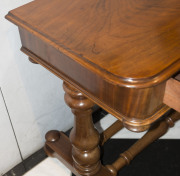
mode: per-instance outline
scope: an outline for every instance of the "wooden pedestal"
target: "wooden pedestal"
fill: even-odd
[[[117,121],[113,124],[106,130],[100,135],[94,127],[91,116],[94,103],[87,98],[80,92],[72,86],[64,82],[63,86],[65,91],[65,101],[70,108],[71,108],[74,115],[75,116],[74,125],[69,138],[62,132],[56,131],[49,131],[46,135],[46,139],[45,150],[48,155],[57,158],[69,168],[75,175],[80,176],[116,176],[118,171],[119,170],[126,165],[128,165],[133,158],[145,148],[154,141],[166,133],[169,127],[173,127],[175,122],[180,119],[180,114],[175,111],[171,110],[165,117],[158,122],[139,140],[126,151],[120,155],[120,157],[111,165],[103,166],[100,161],[100,150],[99,145],[103,145],[111,136],[123,128],[123,124],[119,121]]]

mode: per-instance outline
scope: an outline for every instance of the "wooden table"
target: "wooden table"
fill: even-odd
[[[172,108],[180,112],[180,77],[178,73],[180,70],[180,0],[137,0],[69,0],[37,0],[9,12],[6,18],[18,26],[22,43],[22,51],[29,56],[30,61],[40,64],[60,78],[64,80],[65,100],[67,104],[72,110],[75,116],[75,120],[74,127],[70,135],[70,141],[62,132],[56,131],[47,132],[45,149],[49,155],[54,156],[58,158],[77,175],[111,176],[116,175],[118,170],[129,163],[138,153],[150,143],[164,134],[167,130],[180,116],[177,112],[170,113]],[[103,166],[100,161],[100,153],[99,144],[103,145],[105,141],[124,126],[130,130],[138,132],[148,130],[155,121],[159,124],[157,127],[151,128],[147,134],[129,149],[120,156],[120,158],[111,165]],[[119,119],[114,124],[101,135],[101,144],[99,135],[92,122],[91,116],[93,104],[97,104]],[[166,113],[166,118],[160,117]]]

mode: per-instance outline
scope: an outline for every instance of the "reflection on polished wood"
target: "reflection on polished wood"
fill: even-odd
[[[22,51],[29,57],[31,62],[38,63],[60,78],[65,81],[64,88],[66,93],[65,98],[66,103],[70,106],[75,116],[75,120],[74,127],[70,136],[70,141],[63,134],[56,131],[49,132],[46,136],[46,141],[45,149],[49,155],[55,156],[62,160],[76,175],[88,175],[107,176],[112,174],[108,169],[101,165],[99,159],[100,153],[98,145],[102,145],[109,138],[124,126],[129,130],[138,132],[147,130],[165,114],[169,113],[172,108],[178,111],[180,106],[179,96],[180,85],[178,73],[180,69],[180,0],[127,0],[113,0],[109,1],[99,0],[46,0],[40,1],[36,0],[32,2],[9,12],[6,18],[18,26],[22,43]],[[102,139],[99,139],[99,135],[92,124],[91,115],[91,108],[94,103],[98,105],[116,117],[119,121],[114,124],[110,127],[101,135]],[[139,141],[143,145],[138,149],[143,149],[153,139],[147,141],[143,139]],[[158,128],[157,133],[153,132],[155,138],[159,137],[164,128]],[[116,171],[120,168],[117,164]],[[134,155],[139,151],[137,150]]]
[[[23,46],[22,50],[35,61],[40,62],[47,68],[73,85],[103,108],[115,116],[124,123],[126,127],[133,131],[142,131],[148,129],[152,123],[158,119],[167,109],[163,102],[164,92],[167,80],[180,70],[180,37],[179,33],[180,13],[180,4],[179,0],[167,1],[155,0],[149,1],[145,0],[133,1],[121,1],[117,0],[111,1],[102,1],[88,0],[84,1],[78,0],[74,1],[56,0],[51,0],[37,1],[37,0],[10,12],[6,18],[18,25]]]
[[[92,108],[94,105],[94,103],[88,99],[80,92],[76,89],[68,84],[64,82],[63,86],[65,91],[65,101],[67,105],[71,108],[75,118],[74,126],[70,134],[70,139],[72,146],[72,155],[75,169],[82,175],[93,175],[97,173],[100,169],[101,167],[100,156],[100,152],[99,143],[100,137],[98,132],[94,127],[92,119]]]
[[[77,176],[81,176],[76,170],[73,166],[72,150],[72,146],[70,141],[66,135],[64,133],[60,132],[59,133],[60,137],[58,141],[52,142],[47,141],[45,146],[45,150],[46,152],[49,156],[57,158],[64,164]],[[92,176],[112,176],[111,172],[105,167],[103,166],[101,166],[100,170],[95,174]]]

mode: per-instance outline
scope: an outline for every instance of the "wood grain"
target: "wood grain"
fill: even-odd
[[[143,131],[148,129],[152,123],[156,121],[160,117],[171,109],[162,103],[164,94],[165,83],[163,83],[153,87],[141,89],[137,89],[127,88],[115,86],[106,81],[101,79],[98,75],[95,75],[74,62],[70,62],[69,57],[68,59],[63,54],[59,58],[59,62],[54,61],[55,55],[55,50],[49,51],[51,53],[49,55],[44,49],[43,53],[43,46],[41,42],[36,42],[38,44],[34,45],[29,41],[33,41],[27,37],[29,35],[22,35],[23,39],[28,38],[29,43],[28,47],[32,46],[36,46],[38,47],[34,47],[38,53],[43,55],[47,60],[41,58],[22,46],[21,50],[30,57],[36,62],[40,64],[47,69],[57,76],[76,87],[76,88],[82,92],[90,99],[113,115],[120,120],[124,122],[123,123],[129,130],[134,131]],[[25,45],[26,40],[23,41],[23,45]],[[45,56],[50,56],[51,59],[49,59]],[[41,54],[38,50],[42,51]],[[57,53],[57,57],[60,55]],[[53,56],[52,58],[51,55],[52,54]]]
[[[170,107],[174,109],[179,112],[180,112],[180,76],[178,75],[177,74],[176,79],[170,78],[172,79],[169,79],[166,83],[165,95],[164,96],[163,102],[169,106]]]
[[[73,164],[72,151],[72,147],[71,142],[70,142],[68,137],[62,132],[59,132],[59,134],[60,138],[56,141],[52,142],[50,141],[46,141],[45,150],[48,155],[52,157],[54,157],[58,159],[68,168],[77,176],[82,176],[74,169]],[[90,176],[112,176],[111,172],[105,167],[103,166],[101,166],[100,170],[95,174]],[[54,135],[51,133],[55,131],[51,131],[46,134],[48,135],[50,133],[51,137],[52,136]],[[57,132],[56,130],[55,134]]]
[[[72,130],[71,129],[70,138],[69,136],[72,146],[72,154],[74,167],[79,174],[82,175],[87,175],[87,176],[96,174],[101,168],[100,155],[100,151],[99,144],[100,136],[98,132],[95,128],[92,119],[92,108],[95,104],[87,98],[80,92],[77,89],[70,85],[65,82],[63,84],[63,89],[64,87],[65,94],[64,98],[66,103],[71,109],[74,115],[75,120],[74,121],[74,126]]]
[[[171,1],[167,0],[115,0],[111,1],[97,0],[88,0],[84,1],[76,0],[49,0],[37,1],[37,0],[9,12],[6,18],[13,22],[19,27],[22,44],[22,50],[34,61],[44,66],[57,75],[77,88],[90,99],[115,116],[124,123],[127,128],[133,131],[142,131],[148,129],[152,123],[156,121],[162,114],[168,111],[168,107],[163,104],[163,100],[166,81],[180,70],[180,9],[180,0],[174,0]]]
[[[165,80],[180,69],[180,17],[180,0],[128,0],[130,1],[122,0],[104,1],[88,0],[84,1],[78,0],[44,0],[42,1],[35,1],[10,12],[6,18],[43,39],[47,41],[54,47],[66,55],[79,62],[85,67],[94,71],[115,84],[128,87],[145,87],[156,84]]]
[[[91,114],[92,112],[91,107],[96,103],[122,121],[117,122],[104,132],[108,138],[124,126],[130,130],[135,131],[143,131],[148,129],[153,123],[170,110],[170,106],[179,111],[180,95],[180,82],[178,82],[179,77],[173,78],[180,70],[180,0],[112,0],[108,1],[100,0],[38,0],[32,2],[9,12],[6,18],[18,26],[22,44],[21,50],[29,57],[31,62],[38,63],[65,81],[64,86],[66,103],[71,108],[75,118],[74,127],[70,135],[70,140],[64,135],[56,131],[47,132],[45,149],[48,154],[58,158],[77,175],[98,176],[109,176],[116,175],[117,170],[129,162],[138,153],[151,142],[162,134],[167,130],[168,125],[172,126],[174,118],[163,121],[157,129],[150,131],[138,142],[122,155],[120,159],[115,162],[109,170],[100,163],[99,134],[93,125]],[[111,174],[112,167],[116,168]],[[180,119],[176,115],[175,120]],[[129,153],[133,153],[132,157]]]

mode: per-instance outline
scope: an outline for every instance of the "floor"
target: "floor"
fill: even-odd
[[[118,176],[162,176],[180,176],[180,139],[167,139],[168,135],[170,136],[172,134],[170,133],[165,136],[166,139],[161,139],[156,141],[147,148],[140,154],[135,158],[129,166],[123,168],[118,174]],[[56,175],[65,176],[71,176],[71,172],[61,163],[56,159],[47,157],[42,149],[36,153],[20,164],[4,175],[5,176],[22,176],[24,173],[24,176],[58,176]],[[131,139],[121,138],[123,135],[123,128],[122,132],[117,134],[110,139],[104,146],[102,150],[103,154],[102,161],[104,165],[109,164],[116,160],[120,153],[124,151],[134,143],[138,139]],[[98,112],[93,116],[96,116],[95,121],[97,128],[101,131],[107,127],[110,121],[112,122],[116,120],[108,115],[104,112]],[[134,137],[130,131],[129,138]],[[104,115],[106,118],[101,119]],[[70,132],[68,130],[67,134]]]
[[[39,164],[34,168],[25,174],[24,176],[70,176],[72,175],[70,171],[70,170],[67,169],[61,162],[54,158],[49,158],[49,157],[44,160],[44,161]]]

